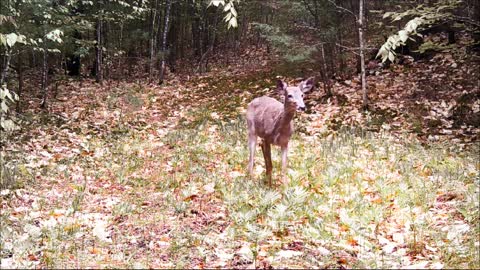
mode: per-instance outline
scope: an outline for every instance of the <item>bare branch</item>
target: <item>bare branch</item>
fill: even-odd
[[[302,1],[307,9],[315,19],[317,17],[317,13],[313,11],[312,7],[310,6],[306,0],[302,0]]]
[[[359,47],[351,47],[347,46],[337,43],[334,44],[337,46],[343,48],[349,51],[353,51],[351,52],[356,53],[355,51],[357,51],[361,48]],[[378,48],[374,47],[366,47],[363,49],[371,51],[378,50]]]
[[[467,17],[458,16],[454,16],[454,20],[455,19],[458,21],[464,22],[465,23],[470,24],[478,28],[480,28],[480,24],[473,20]]]
[[[334,2],[336,1],[330,0],[327,1],[329,2],[333,5],[338,9],[350,14],[350,15],[354,16],[356,21],[358,21],[358,17],[350,10],[343,7],[339,6]]]

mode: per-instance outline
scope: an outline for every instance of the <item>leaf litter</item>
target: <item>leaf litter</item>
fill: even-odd
[[[459,92],[455,82],[437,96],[419,104],[415,100],[415,96],[428,97],[430,90],[421,85],[431,71],[441,74],[447,70],[427,70],[427,64],[419,64],[415,70],[420,72],[409,82],[395,76],[409,71],[398,65],[369,79],[374,107],[370,115],[358,110],[361,99],[356,78],[335,84],[336,96],[324,101],[320,90],[309,97],[311,113],[298,118],[304,142],[293,140],[291,154],[293,167],[306,169],[291,170],[290,174],[297,188],[278,187],[279,195],[269,197],[263,193],[267,188],[260,184],[263,167],[256,166],[257,179],[247,179],[243,168],[245,156],[241,118],[231,118],[242,114],[246,103],[257,94],[272,91],[257,83],[247,90],[239,86],[252,78],[252,74],[236,72],[235,78],[217,71],[182,83],[162,87],[133,84],[100,87],[92,82],[85,82],[80,86],[73,82],[66,86],[76,90],[62,92],[58,100],[52,103],[50,116],[56,123],[42,123],[40,118],[33,118],[29,132],[21,135],[7,150],[24,155],[18,158],[24,185],[16,190],[2,189],[2,267],[150,267],[154,268],[191,267],[251,268],[258,267],[348,267],[441,268],[457,263],[466,268],[470,251],[466,243],[476,245],[474,228],[479,213],[469,207],[478,203],[478,166],[466,157],[465,162],[447,151],[451,158],[437,159],[426,165],[427,157],[418,157],[403,149],[402,139],[406,130],[408,140],[424,143],[458,140],[461,149],[478,140],[478,126],[458,122],[458,109],[466,105],[474,114],[478,112],[478,101],[464,105],[462,99],[475,91]],[[363,126],[380,132],[387,142],[342,133],[341,126]],[[250,71],[266,77],[264,84],[272,85],[269,69],[263,65],[260,70]],[[411,122],[410,110],[418,110],[421,123]],[[455,261],[444,261],[449,254],[459,254]],[[446,179],[453,180],[450,186],[438,186]],[[300,154],[294,152],[303,147],[314,147]],[[458,181],[466,186],[454,193]],[[238,97],[233,99],[229,93],[233,87]],[[452,166],[457,166],[458,175],[453,175]]]

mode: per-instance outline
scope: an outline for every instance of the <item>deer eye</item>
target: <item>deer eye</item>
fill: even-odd
[[[289,98],[293,98],[293,95],[292,94],[288,94],[287,97]]]

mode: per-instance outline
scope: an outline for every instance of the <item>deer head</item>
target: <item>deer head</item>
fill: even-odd
[[[284,82],[278,79],[277,86],[279,91],[285,98],[284,105],[286,110],[291,111],[305,111],[305,106],[303,98],[305,93],[309,92],[313,88],[314,84],[314,78],[312,77],[299,83],[298,86],[289,86]]]

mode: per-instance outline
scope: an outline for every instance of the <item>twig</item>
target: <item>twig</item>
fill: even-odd
[[[458,16],[454,16],[455,19],[462,22],[473,25],[474,26],[480,28],[480,24],[471,19],[472,18]]]
[[[358,17],[350,10],[343,7],[339,6],[332,0],[328,0],[328,2],[329,2],[336,7],[336,8],[348,13],[355,17],[355,20],[358,21]]]
[[[316,12],[315,11],[314,13],[312,9],[306,0],[301,1],[303,2],[307,9],[311,14],[315,19],[317,16]]]
[[[343,48],[347,50],[352,51],[355,53],[355,51],[359,50],[361,48],[357,47],[350,47],[337,43],[334,44],[337,46]],[[378,48],[374,47],[366,47],[363,49],[368,50],[374,51],[372,50],[378,50]]]

